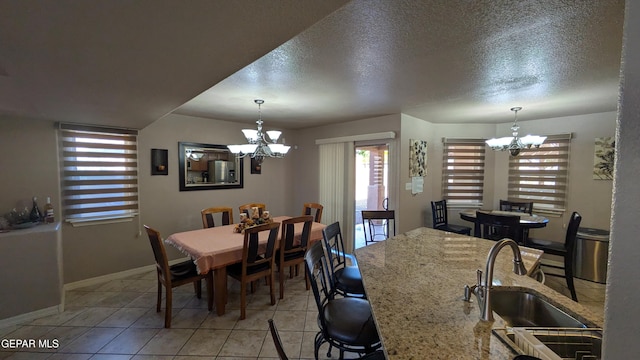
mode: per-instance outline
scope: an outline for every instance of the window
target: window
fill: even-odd
[[[509,165],[509,171],[508,194],[509,200],[518,201],[518,200],[533,201],[535,212],[561,215],[565,210],[566,194],[568,174],[568,165],[571,134],[548,136],[544,143],[537,149],[522,150],[518,156],[510,156]]]
[[[483,200],[485,150],[486,146],[484,140],[480,139],[445,139],[443,141],[443,155],[442,190],[443,198],[447,200],[448,206],[473,207],[481,207]]]
[[[100,220],[129,218],[138,214],[137,138],[137,131],[67,124],[59,124],[60,145],[62,164],[62,195],[63,215],[66,221],[76,223]]]

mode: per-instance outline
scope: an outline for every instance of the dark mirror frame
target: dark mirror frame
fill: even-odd
[[[243,188],[244,176],[244,158],[237,159],[235,157],[228,149],[226,145],[209,144],[185,142],[178,142],[179,174],[179,185],[180,191],[211,190]],[[197,183],[193,184],[187,183],[187,163],[185,154],[187,148],[209,149],[226,151],[229,153],[229,157],[236,159],[236,164],[235,174],[238,181],[234,183]]]

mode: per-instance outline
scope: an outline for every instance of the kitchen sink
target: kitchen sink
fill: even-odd
[[[491,309],[505,321],[507,325],[511,327],[553,327],[576,328],[586,328],[587,326],[581,321],[561,310],[551,303],[541,297],[533,291],[528,289],[502,289],[498,286],[491,289]]]
[[[602,339],[602,329],[589,329],[581,328],[577,329],[563,328],[512,328],[513,332],[507,332],[508,339],[513,342],[522,353],[543,358],[556,359],[597,360],[601,359]]]

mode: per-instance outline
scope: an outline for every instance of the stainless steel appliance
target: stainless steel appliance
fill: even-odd
[[[217,160],[213,160],[208,162],[208,172],[211,179],[214,183],[236,183],[235,167],[235,163],[232,161]]]

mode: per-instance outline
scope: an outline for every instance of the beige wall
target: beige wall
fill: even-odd
[[[572,133],[567,204],[567,210],[562,218],[550,218],[549,224],[545,229],[533,229],[530,236],[554,239],[563,241],[565,229],[572,211],[578,211],[583,218],[580,226],[598,228],[608,230],[611,212],[611,206],[612,180],[592,180],[592,174],[594,151],[594,142],[596,137],[615,136],[617,112],[608,112],[558,118],[546,119],[519,122],[521,128],[521,132],[542,135],[566,133]],[[498,206],[499,199],[507,199],[507,193],[508,155],[505,151],[496,153],[494,208]],[[497,128],[497,135],[509,133],[510,124],[500,124]]]
[[[261,175],[250,175],[248,160],[245,165],[245,183],[244,189],[214,190],[178,192],[178,165],[177,150],[179,141],[210,143],[243,142],[240,129],[247,126],[220,121],[178,116],[169,116],[157,121],[139,132],[139,159],[140,217],[130,222],[74,227],[63,222],[62,229],[64,272],[64,282],[69,283],[153,264],[153,258],[146,235],[142,233],[142,224],[147,224],[158,229],[165,237],[172,233],[201,227],[200,209],[216,205],[228,205],[234,207],[246,202],[265,202],[274,214],[297,214],[301,209],[290,207],[290,190],[293,179],[286,175],[291,171],[292,158],[265,160]],[[31,197],[38,196],[40,206],[44,206],[44,197],[51,196],[56,210],[56,218],[60,219],[60,200],[55,123],[29,119],[18,119],[3,117],[0,121],[0,211],[3,214],[19,204],[31,207]],[[150,151],[151,147],[169,149],[169,176],[150,176]],[[168,247],[170,257],[176,258],[182,255]],[[287,141],[295,140],[294,132],[286,131]]]
[[[139,136],[140,202],[141,217],[132,222],[74,228],[66,223],[62,227],[64,267],[64,282],[68,283],[147,265],[153,262],[147,239],[142,232],[141,224],[147,224],[158,229],[164,235],[201,227],[199,209],[214,205],[228,205],[234,207],[247,202],[266,202],[273,214],[298,214],[302,203],[318,200],[318,148],[314,140],[319,139],[391,131],[396,132],[396,155],[391,158],[400,164],[398,172],[391,174],[398,186],[396,203],[391,205],[398,210],[398,231],[405,231],[420,226],[430,226],[430,201],[441,197],[441,182],[442,137],[494,136],[504,134],[511,124],[489,125],[448,125],[431,123],[405,115],[392,115],[295,131],[285,130],[286,141],[295,147],[285,159],[266,159],[260,176],[250,174],[248,160],[245,166],[245,185],[243,189],[216,190],[180,192],[178,188],[178,142],[227,143],[243,141],[240,129],[247,126],[229,122],[176,115],[171,115],[157,121],[141,131]],[[51,195],[59,218],[60,203],[55,126],[52,122],[0,117],[0,162],[2,169],[0,176],[0,211],[7,212],[18,203],[29,204],[33,194],[41,199]],[[553,126],[554,132],[573,132],[568,209],[582,212],[584,226],[608,228],[612,181],[591,180],[594,137],[611,136],[615,133],[615,112],[521,122],[522,128],[527,132],[545,134]],[[409,180],[408,171],[409,139],[422,139],[428,142],[428,169],[423,193],[414,195],[403,188]],[[499,198],[506,197],[506,153],[489,152],[487,158],[486,207],[496,204]],[[169,149],[169,176],[150,176],[150,148]],[[552,219],[548,229],[535,230],[534,235],[562,239],[564,222]],[[451,216],[451,222],[463,223],[454,212]],[[172,258],[181,256],[176,250],[169,250]]]

